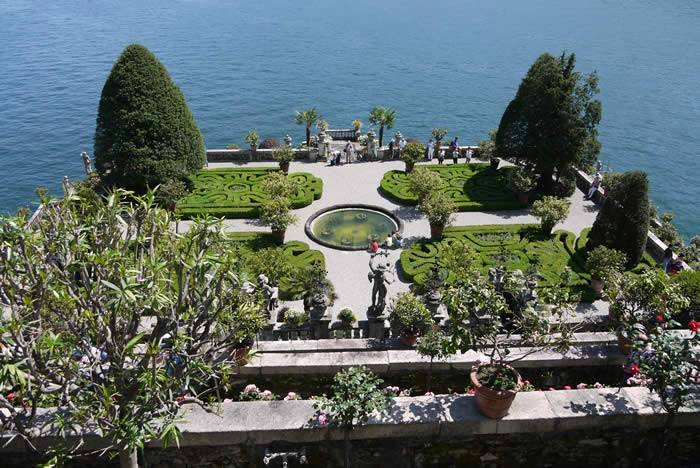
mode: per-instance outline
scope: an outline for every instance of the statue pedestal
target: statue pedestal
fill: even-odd
[[[387,327],[386,329],[387,316],[383,314],[375,317],[368,316],[368,338],[373,339],[385,339]]]
[[[318,319],[311,319],[309,322],[312,332],[314,339],[326,339],[330,338],[330,332],[329,334],[331,319],[330,314],[325,314],[322,318]]]

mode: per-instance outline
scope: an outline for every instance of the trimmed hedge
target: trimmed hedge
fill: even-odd
[[[441,191],[454,201],[459,211],[510,210],[524,208],[516,196],[508,187],[506,183],[508,173],[513,168],[507,167],[496,170],[492,169],[489,164],[471,164],[416,166],[416,168],[424,167],[439,174],[443,180]],[[417,196],[410,191],[407,174],[403,171],[394,170],[386,173],[380,183],[380,191],[390,199],[402,204],[417,205]]]
[[[244,268],[247,263],[246,258],[263,249],[270,248],[281,249],[284,255],[293,268],[298,269],[302,269],[317,262],[325,269],[325,258],[322,252],[315,250],[311,250],[306,243],[298,241],[290,241],[281,246],[277,245],[273,237],[270,233],[260,232],[236,232],[227,234],[227,240],[232,244],[236,244],[240,247]],[[304,292],[292,289],[287,278],[282,278],[279,285],[280,291],[280,299],[285,300],[297,300],[302,299]],[[251,282],[255,282],[256,278],[251,278]]]
[[[259,216],[259,208],[268,196],[262,191],[260,183],[268,173],[280,170],[276,168],[229,168],[223,169],[202,170],[190,179],[193,185],[192,192],[177,203],[177,213],[184,218],[205,215],[222,216],[228,218],[255,218]],[[292,209],[305,207],[321,197],[323,189],[323,181],[309,173],[289,173],[289,177],[302,183],[301,188],[291,200]]]

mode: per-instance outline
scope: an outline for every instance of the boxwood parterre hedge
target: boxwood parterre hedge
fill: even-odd
[[[441,190],[454,201],[459,211],[509,210],[523,208],[513,191],[508,188],[506,182],[508,172],[513,168],[505,167],[495,170],[488,164],[478,163],[477,164],[437,165],[416,166],[416,168],[426,168],[439,174],[442,179]],[[417,204],[417,196],[410,191],[407,174],[403,171],[393,171],[386,172],[380,183],[380,191],[390,199],[399,203],[413,205]]]
[[[259,207],[268,196],[262,191],[260,183],[269,172],[279,170],[275,168],[226,168],[205,170],[201,171],[191,178],[193,187],[191,193],[179,201],[177,205],[177,213],[184,218],[189,218],[201,215],[210,215],[231,218],[258,218]],[[301,172],[288,174],[290,178],[300,182],[300,188],[292,199],[292,208],[303,208],[321,197],[323,188],[322,180],[309,173]]]

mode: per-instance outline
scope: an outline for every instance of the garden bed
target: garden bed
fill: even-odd
[[[442,179],[441,191],[451,198],[457,206],[458,211],[486,211],[522,209],[523,205],[518,201],[515,194],[506,186],[507,173],[513,168],[507,167],[496,170],[485,164],[471,164],[416,166],[416,168],[424,167],[439,174]],[[394,170],[386,173],[380,183],[380,191],[390,199],[399,203],[413,205],[417,204],[417,196],[410,190],[407,173]]]
[[[204,170],[192,177],[193,190],[177,203],[177,213],[184,218],[189,218],[201,215],[222,216],[226,218],[257,218],[260,205],[267,199],[267,195],[262,191],[261,182],[268,173],[279,170],[275,168],[228,168]],[[291,204],[294,209],[305,207],[321,197],[323,188],[323,181],[309,173],[300,172],[288,174],[290,178],[298,182],[300,187],[296,194],[291,198]]]

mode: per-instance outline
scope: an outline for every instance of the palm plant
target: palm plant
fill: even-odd
[[[379,146],[383,146],[383,135],[385,127],[390,130],[395,124],[396,114],[395,110],[379,106],[375,106],[369,114],[369,122],[374,125],[379,125],[380,128],[379,133]]]
[[[305,125],[306,137],[306,142],[307,146],[310,146],[311,128],[315,123],[319,120],[320,116],[315,107],[301,112],[297,111],[296,113],[295,120],[296,124]]]

